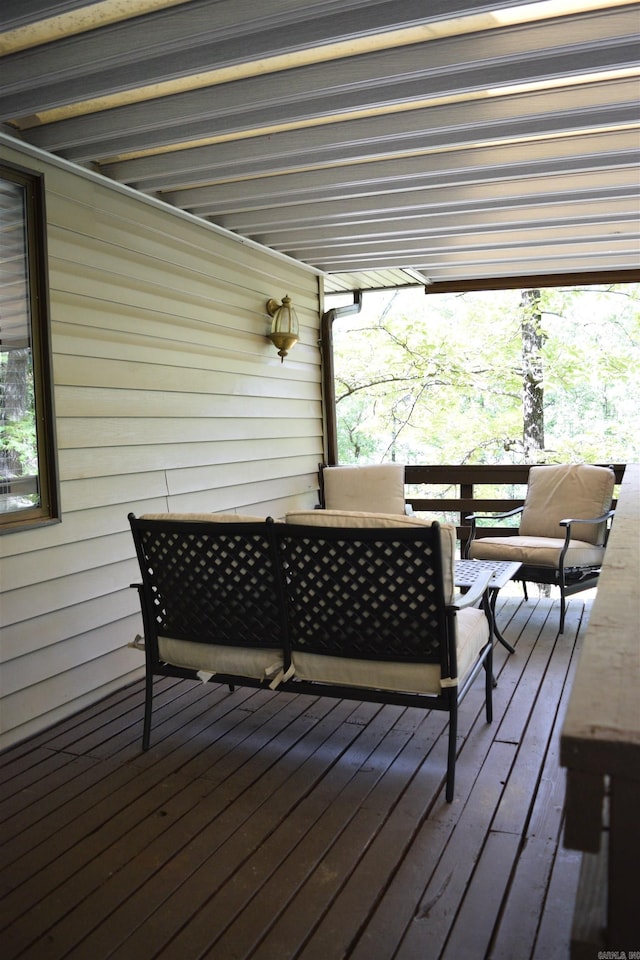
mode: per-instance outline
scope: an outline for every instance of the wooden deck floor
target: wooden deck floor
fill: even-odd
[[[495,717],[490,727],[483,720],[481,678],[462,704],[455,802],[444,802],[445,720],[442,714],[349,702],[164,680],[159,682],[151,751],[141,753],[142,684],[136,684],[0,756],[2,845],[1,954],[4,960],[151,960],[242,960],[446,960],[550,960],[567,958],[580,855],[564,850],[561,842],[564,772],[558,765],[559,729],[591,600],[571,599],[564,636],[557,638],[558,603],[510,597],[499,606],[498,619],[517,654],[496,649]]]

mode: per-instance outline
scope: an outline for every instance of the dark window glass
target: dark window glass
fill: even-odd
[[[11,166],[0,165],[0,531],[19,529],[27,525],[55,520],[59,518],[57,487],[50,354],[43,181],[39,175]]]

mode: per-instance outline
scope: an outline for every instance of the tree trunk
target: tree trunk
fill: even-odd
[[[521,298],[522,320],[521,324],[522,346],[523,419],[523,438],[524,458],[526,463],[535,463],[539,461],[539,453],[544,447],[544,393],[542,348],[545,338],[541,322],[542,318],[539,307],[540,291],[536,289],[522,290]]]
[[[33,380],[30,348],[17,348],[8,351],[3,374],[3,379],[0,388],[0,423],[4,426],[19,422],[29,415],[33,415],[32,398],[32,386]],[[25,470],[19,455],[15,450],[2,446],[0,450],[0,476],[22,476]]]

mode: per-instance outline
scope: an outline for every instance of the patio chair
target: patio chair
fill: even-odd
[[[596,585],[604,556],[613,510],[611,509],[615,477],[612,469],[587,464],[531,466],[525,502],[522,506],[502,514],[467,516],[471,528],[464,555],[470,559],[517,561],[523,564],[513,579],[523,582],[526,596],[526,581],[560,587],[560,616],[559,633],[563,633],[567,596]],[[521,514],[520,525],[513,535],[483,537],[477,521],[502,519]]]
[[[406,504],[404,483],[405,471],[405,464],[391,463],[363,465],[329,466],[319,463],[319,505],[321,509],[393,514],[412,514],[411,507]]]

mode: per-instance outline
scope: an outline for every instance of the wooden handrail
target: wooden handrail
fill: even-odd
[[[640,709],[638,705],[638,685],[640,677],[640,534],[640,464],[629,464],[625,474],[600,579],[576,673],[560,739],[560,763],[567,768],[565,847],[585,851],[577,900],[577,911],[573,937],[576,956],[596,956],[598,951],[620,951],[640,944],[640,918],[634,881],[640,858],[640,832],[638,828],[638,810],[640,803]]]

